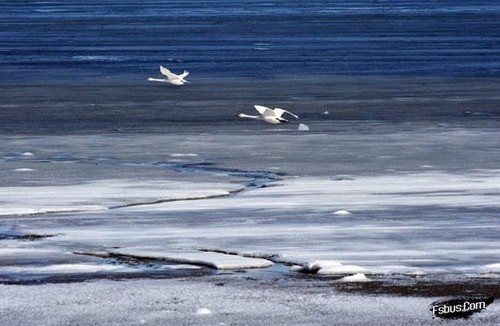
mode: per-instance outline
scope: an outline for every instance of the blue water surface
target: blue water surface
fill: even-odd
[[[337,1],[288,1],[252,0],[234,1],[158,0],[134,1],[130,0],[86,1],[69,0],[65,1],[5,1],[0,4],[0,71],[3,83],[15,80],[38,79],[68,79],[123,75],[138,75],[164,64],[175,70],[189,69],[200,76],[233,77],[271,77],[283,75],[401,75],[464,76],[500,77],[500,1],[470,1],[464,0],[422,1],[347,0]]]

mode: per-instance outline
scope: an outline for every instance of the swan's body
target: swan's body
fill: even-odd
[[[241,118],[246,118],[265,121],[266,122],[272,124],[288,123],[288,120],[281,117],[285,113],[286,113],[298,119],[298,116],[286,110],[278,108],[273,109],[259,105],[254,105],[255,109],[261,114],[257,116],[244,114],[242,113],[236,115]]]
[[[179,86],[189,82],[184,79],[190,73],[186,71],[185,71],[181,74],[178,75],[173,73],[168,69],[162,66],[160,66],[160,71],[162,75],[166,76],[166,78],[165,79],[153,78],[148,78],[148,81],[161,82],[169,83],[175,85],[179,85]]]

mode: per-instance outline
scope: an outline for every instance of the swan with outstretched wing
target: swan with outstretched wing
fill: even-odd
[[[289,121],[281,116],[286,113],[298,119],[298,116],[286,110],[280,108],[276,108],[272,109],[264,106],[258,105],[254,105],[255,109],[261,114],[257,116],[253,115],[249,115],[242,113],[236,115],[241,118],[246,118],[265,121],[266,122],[272,124],[288,123]]]
[[[185,79],[189,73],[188,71],[184,71],[183,73],[178,75],[174,73],[173,73],[167,68],[163,66],[160,66],[160,73],[166,77],[165,79],[153,78],[148,78],[148,81],[168,83],[179,86],[189,82]]]

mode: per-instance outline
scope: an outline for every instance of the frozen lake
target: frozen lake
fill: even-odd
[[[448,124],[393,122],[354,122],[317,119],[310,122],[311,132],[298,132],[295,124],[277,128],[263,125],[260,133],[253,129],[174,133],[116,133],[77,135],[2,135],[1,172],[0,280],[0,290],[9,301],[1,304],[10,311],[29,308],[30,313],[44,312],[42,325],[86,315],[85,320],[108,324],[183,320],[189,323],[244,323],[271,318],[277,323],[293,324],[303,320],[325,324],[333,313],[346,322],[362,322],[365,317],[354,311],[365,310],[379,322],[399,324],[410,318],[424,324],[433,322],[427,307],[433,300],[420,296],[497,295],[499,271],[498,216],[498,130],[483,126],[486,121],[472,120],[470,129],[462,123]],[[119,309],[83,297],[114,297],[114,293],[130,293],[117,302]],[[481,323],[495,325],[499,318],[494,306],[481,315]],[[292,302],[305,291],[284,317],[278,313],[284,302]],[[6,323],[15,325],[22,321],[9,313],[2,316]],[[371,296],[338,292],[380,293],[374,301]],[[250,122],[233,121],[244,128],[257,128]],[[67,302],[64,314],[57,308],[60,302]],[[14,284],[39,284],[43,287],[21,287]],[[32,296],[42,299],[34,308]],[[384,294],[410,294],[403,298]],[[375,313],[389,309],[391,314]],[[114,284],[105,279],[122,280]],[[133,318],[127,311],[137,311]]]
[[[243,256],[273,257],[274,262],[306,266],[320,259],[356,266],[366,273],[387,277],[405,275],[417,275],[437,279],[453,277],[498,278],[498,228],[499,178],[495,163],[498,159],[498,132],[491,128],[385,122],[369,123],[364,132],[358,132],[364,122],[318,121],[309,123],[313,131],[299,133],[292,124],[282,127],[263,127],[262,134],[242,130],[176,134],[168,133],[115,133],[91,135],[4,136],[2,156],[2,209],[3,250],[21,249],[46,249],[84,253],[139,250],[142,255],[154,260],[156,251],[169,252],[207,250],[238,253]],[[53,235],[33,242],[22,241],[22,234]],[[314,131],[316,125],[330,124],[336,132]],[[16,279],[16,273],[10,274],[10,267],[2,274],[6,281]],[[248,122],[234,121],[243,127]],[[46,257],[34,263],[38,267]]]

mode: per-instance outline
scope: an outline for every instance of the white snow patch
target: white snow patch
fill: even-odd
[[[484,269],[491,272],[500,272],[500,263],[493,263],[495,264],[491,264],[484,266]]]
[[[405,275],[417,277],[424,276],[428,274],[424,271],[420,270],[417,270],[413,271],[408,271],[402,274],[404,274]]]
[[[350,211],[346,210],[338,210],[332,213],[335,215],[342,215],[344,216],[353,214]]]
[[[15,172],[29,172],[36,171],[36,170],[29,168],[19,168],[12,170]]]
[[[340,262],[336,261],[326,260],[317,260],[307,264],[307,268],[311,270],[317,270],[317,274],[322,275],[328,275],[349,274],[367,272],[367,269],[363,267],[355,265],[345,265]]]
[[[340,266],[336,266],[324,267],[320,269],[317,273],[317,274],[324,275],[331,275],[346,274],[362,272],[366,272],[369,271],[365,268],[357,265],[343,265],[341,264]]]
[[[342,266],[341,262],[329,260],[318,260],[311,262],[307,263],[307,268],[310,269],[314,270],[315,269],[319,269],[323,268]]]
[[[290,268],[291,271],[299,272],[303,270],[304,268],[303,266],[299,265],[292,265]]]
[[[309,131],[309,129],[308,125],[304,124],[300,123],[302,124],[299,124],[298,129],[298,131]]]
[[[199,308],[198,310],[197,308],[196,314],[199,315],[208,315],[212,313],[208,308]]]
[[[368,282],[372,281],[371,279],[367,278],[365,274],[361,273],[357,273],[355,274],[350,276],[346,276],[341,279],[341,281],[346,282]]]
[[[211,267],[217,269],[238,269],[261,268],[272,266],[272,262],[268,260],[259,258],[251,258],[234,255],[211,252],[189,251],[177,251],[167,250],[160,248],[122,248],[120,249],[109,251],[112,253],[136,257],[156,259],[161,259],[179,263],[199,265]]]
[[[197,157],[200,155],[193,153],[174,153],[169,155],[172,157]]]

